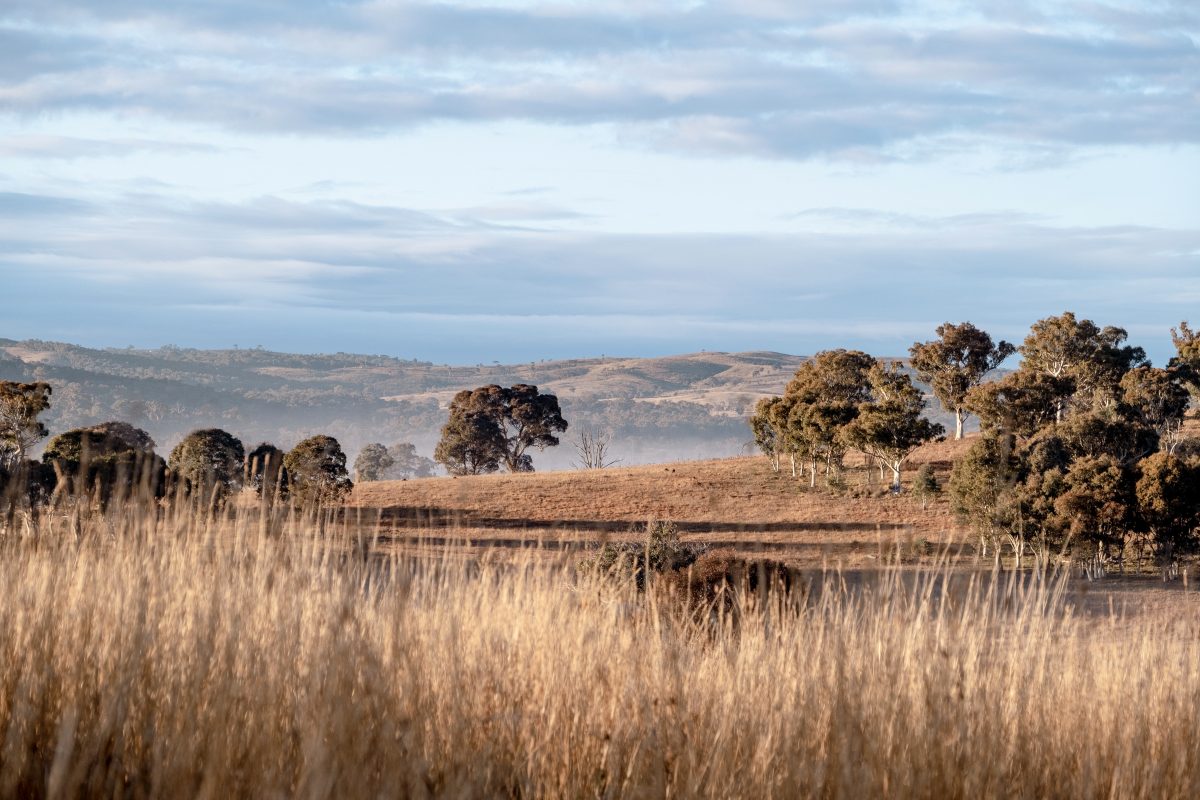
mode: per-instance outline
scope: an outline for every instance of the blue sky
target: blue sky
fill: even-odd
[[[5,295],[0,337],[62,339],[97,345],[263,346],[292,351],[356,351],[461,363],[599,355],[759,349],[804,353],[839,345],[896,355],[944,321],[968,320],[1016,340],[1036,318],[1070,309],[1104,324],[1120,324],[1161,363],[1170,352],[1169,327],[1200,309],[1200,7],[1193,2],[775,2],[322,2],[307,0],[9,0],[0,7],[0,284]]]

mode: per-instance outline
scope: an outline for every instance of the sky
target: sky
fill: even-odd
[[[377,353],[447,363],[521,362],[549,358],[767,349],[799,354],[841,346],[898,356],[944,321],[969,320],[1002,338],[1019,341],[1034,320],[1066,310],[1122,328],[1160,364],[1171,354],[1169,328],[1185,318],[1200,324],[1200,9],[1194,2],[785,0],[418,3],[393,0],[4,0],[0,19],[0,337],[64,340],[95,346],[265,347],[284,351]]]

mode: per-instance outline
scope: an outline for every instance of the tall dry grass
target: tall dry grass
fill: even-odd
[[[0,796],[218,797],[514,796],[541,797],[1186,797],[1200,793],[1200,646],[1197,627],[1074,619],[1061,612],[1053,585],[891,573],[873,587],[844,587],[835,573],[788,601],[744,598],[734,613],[688,613],[672,600],[574,573],[568,566],[517,560],[486,563],[390,556],[343,528],[294,519],[265,529],[248,513],[219,524],[197,516],[166,519],[119,508],[103,517],[47,518],[0,537]]]

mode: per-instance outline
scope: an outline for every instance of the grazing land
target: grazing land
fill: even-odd
[[[909,569],[950,567],[965,574],[987,572],[995,567],[991,555],[981,553],[979,539],[955,517],[945,491],[923,502],[909,492],[893,496],[876,473],[850,459],[845,474],[846,489],[812,488],[785,469],[775,473],[766,457],[734,458],[582,471],[370,482],[358,485],[348,501],[351,526],[374,532],[388,548],[439,555],[444,549],[472,557],[535,558],[569,562],[608,541],[640,541],[647,520],[668,520],[676,524],[683,540],[731,551],[746,559],[774,558],[805,572],[838,570],[856,580],[873,580],[897,564]],[[1072,607],[1089,614],[1121,614],[1175,619],[1200,612],[1199,575],[1189,574],[1188,582],[1164,582],[1150,565],[1131,565],[1096,582],[1068,573],[1063,595]],[[975,436],[925,445],[913,456],[910,472],[928,463],[944,487],[953,462],[974,442]],[[1003,567],[1012,568],[1011,558],[1003,557]]]

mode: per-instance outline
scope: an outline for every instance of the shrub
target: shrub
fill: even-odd
[[[288,497],[289,483],[288,473],[284,465],[285,453],[270,443],[264,442],[259,444],[246,455],[244,475],[244,484],[253,489],[256,495],[263,498],[264,493],[268,499],[277,497],[282,499]]]
[[[645,537],[642,541],[606,543],[594,557],[581,563],[581,569],[596,570],[602,573],[633,577],[640,589],[645,587],[647,565],[650,572],[662,574],[690,566],[708,550],[708,546],[701,543],[685,542],[681,540],[676,525],[670,521],[650,520],[644,528]]]
[[[913,478],[911,487],[913,495],[921,500],[922,508],[925,509],[929,500],[941,492],[941,488],[929,463],[921,466]]]
[[[319,435],[301,441],[285,457],[284,464],[290,483],[291,496],[300,505],[315,505],[341,502],[353,487],[346,468],[346,456],[337,440],[331,436]]]
[[[731,609],[738,593],[756,593],[765,588],[790,592],[797,579],[796,573],[785,563],[772,559],[748,559],[738,555],[731,549],[724,548],[703,553],[690,566],[678,568],[670,573],[667,585],[677,595],[701,604],[717,603]]]
[[[198,494],[204,497],[211,496],[219,502],[229,493],[240,487],[244,469],[245,451],[241,441],[226,431],[219,429],[206,429],[192,432],[181,441],[171,452],[169,464],[173,476],[178,482],[179,490],[185,494]]]
[[[91,496],[106,504],[112,497],[131,494],[136,489],[151,497],[161,497],[165,491],[166,462],[154,453],[155,443],[148,433],[125,422],[110,421],[93,426],[69,430],[51,439],[44,452],[42,473],[48,469],[55,476],[49,491],[41,491],[40,496],[47,500],[56,485],[60,494]],[[43,474],[38,479],[44,485],[50,478]]]

